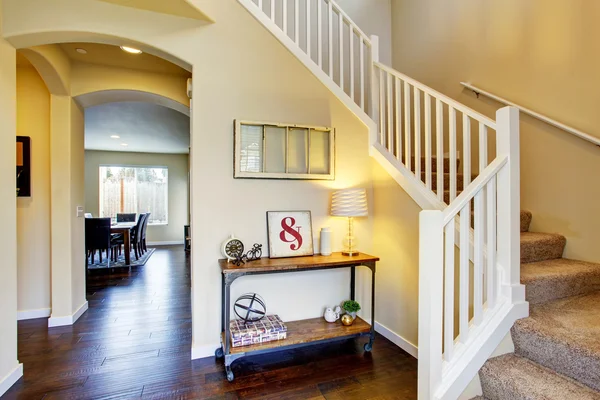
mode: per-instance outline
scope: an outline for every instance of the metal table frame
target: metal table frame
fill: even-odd
[[[365,335],[369,335],[369,341],[364,346],[365,351],[370,352],[375,338],[375,283],[376,261],[357,262],[353,263],[338,265],[325,265],[317,267],[280,270],[262,271],[247,271],[241,270],[226,273],[222,270],[222,326],[221,330],[224,334],[225,343],[221,343],[221,347],[215,350],[215,355],[218,359],[224,356],[225,367],[228,381],[233,381],[234,377],[231,366],[235,360],[248,356],[292,349],[309,345],[331,342]],[[371,297],[371,325],[370,332],[362,334],[355,334],[297,344],[292,344],[271,349],[257,350],[231,354],[230,314],[231,310],[230,299],[230,291],[232,283],[237,279],[244,276],[310,271],[334,269],[346,268],[350,268],[351,272],[350,285],[350,299],[355,301],[356,269],[359,265],[369,268],[372,272]]]

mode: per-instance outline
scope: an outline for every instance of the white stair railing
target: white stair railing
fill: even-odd
[[[454,399],[458,397],[517,319],[527,316],[528,309],[520,279],[519,230],[519,139],[518,109],[508,107],[498,111],[495,121],[379,62],[379,49],[377,36],[368,37],[333,0],[237,0],[353,112],[366,124],[370,132],[370,153],[423,209],[420,216],[419,309],[419,399]]]

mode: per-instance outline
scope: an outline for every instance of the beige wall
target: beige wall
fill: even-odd
[[[44,32],[43,34],[13,39],[22,46],[30,40],[37,42],[52,40],[51,31],[72,31],[71,41],[94,38],[88,33],[90,25],[104,35],[94,37],[101,41],[109,41],[110,35],[120,35],[131,41],[150,44],[194,65],[194,106],[192,112],[192,192],[194,204],[192,218],[193,240],[192,264],[194,356],[210,356],[219,342],[220,316],[220,275],[216,260],[221,257],[220,244],[232,231],[248,245],[257,242],[266,244],[265,211],[281,209],[308,209],[312,211],[316,243],[319,229],[326,224],[334,227],[334,249],[340,249],[346,221],[329,217],[329,198],[333,188],[358,186],[367,187],[371,198],[371,161],[368,155],[367,129],[312,75],[235,1],[209,2],[218,23],[208,26],[199,25],[194,21],[155,14],[145,14],[143,19],[136,9],[120,8],[118,13],[111,4],[87,0],[64,0],[58,4],[8,0],[2,3],[13,23],[3,32],[9,36],[18,32]],[[337,133],[337,180],[325,182],[233,180],[233,123],[235,119],[265,120],[333,126]],[[290,320],[321,315],[324,306],[336,304],[348,296],[348,271],[339,271],[244,278],[234,284],[233,295],[247,291],[256,291],[265,297],[270,311]],[[372,218],[364,218],[356,224],[361,250],[371,252]],[[367,281],[361,279],[361,302]]]
[[[597,73],[600,63],[597,41],[600,31],[597,21],[600,4],[588,1],[540,0],[526,2],[493,0],[489,1],[463,0],[452,2],[398,0],[393,3],[393,67],[490,116],[500,105],[483,98],[477,99],[459,85],[459,81],[468,81],[489,91],[600,137],[600,114],[596,111],[600,100],[600,79]],[[559,232],[567,237],[566,257],[600,261],[600,247],[596,245],[597,227],[600,223],[600,212],[596,203],[600,190],[600,181],[594,176],[600,165],[600,149],[557,129],[523,115],[521,126],[521,207],[533,211],[532,231]]]
[[[97,151],[86,150],[85,155],[85,212],[91,212],[95,217],[99,216],[99,165],[159,166],[168,166],[169,178],[168,211],[169,215],[169,225],[148,226],[148,242],[178,242],[183,243],[183,226],[188,223],[188,198],[188,158],[188,154],[164,154]]]
[[[45,309],[49,310],[51,301],[50,296],[50,95],[41,77],[33,67],[17,67],[17,135],[30,137],[32,142],[32,173],[31,177],[32,191],[31,197],[17,197],[17,233],[18,255],[18,308],[19,312]]]
[[[17,358],[17,250],[16,227],[16,176],[15,172],[16,158],[16,149],[15,140],[17,111],[16,106],[16,52],[4,39],[0,38],[0,119],[2,128],[0,130],[0,182],[0,218],[3,227],[0,231],[0,253],[2,257],[1,266],[2,276],[0,280],[0,336],[0,395],[20,376],[18,370],[19,366]],[[3,26],[2,10],[0,10],[0,30]]]

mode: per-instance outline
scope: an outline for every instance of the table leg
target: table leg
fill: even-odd
[[[375,268],[373,268],[372,271],[372,279],[371,300],[371,327],[370,340],[369,342],[371,348],[375,337]]]
[[[229,320],[230,322],[230,287],[231,283],[226,280],[224,290],[224,308],[225,306],[224,312],[225,334],[225,347],[224,349],[225,355],[229,355],[230,351],[230,343],[231,337]]]
[[[130,256],[130,230],[128,229],[123,232],[124,236],[124,244],[125,250],[124,248],[125,258],[125,263],[128,267],[131,263]]]
[[[356,270],[355,272],[356,267],[352,265],[351,270],[350,290],[350,298],[351,300],[355,300],[355,290]]]

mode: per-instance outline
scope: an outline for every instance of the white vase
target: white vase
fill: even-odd
[[[320,251],[321,255],[326,256],[332,255],[331,254],[331,229],[328,227],[324,227],[321,229],[320,238]]]

